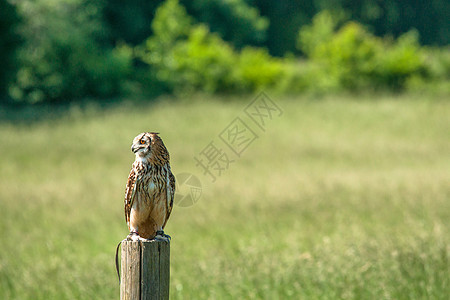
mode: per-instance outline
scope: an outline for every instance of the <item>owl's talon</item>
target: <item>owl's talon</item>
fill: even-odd
[[[140,239],[140,237],[138,233],[139,232],[133,231],[131,231],[127,237],[127,240],[130,241],[136,241]]]
[[[171,236],[164,233],[164,231],[159,231],[159,229],[156,233],[155,240],[166,241],[170,242],[171,240]]]

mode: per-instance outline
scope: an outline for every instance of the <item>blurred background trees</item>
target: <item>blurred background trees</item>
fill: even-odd
[[[7,91],[8,83],[12,80],[14,75],[17,70],[16,65],[16,52],[20,44],[20,36],[16,31],[20,20],[14,6],[5,1],[0,1],[0,56],[2,63],[2,68],[0,68],[0,99],[4,98]]]
[[[271,89],[284,93],[296,93],[308,91],[331,92],[342,90],[388,89],[393,90],[416,89],[430,86],[448,91],[450,63],[448,44],[450,40],[448,11],[450,4],[443,0],[417,1],[393,0],[387,1],[309,0],[305,1],[291,0],[270,1],[266,0],[190,0],[147,1],[141,0],[120,1],[116,0],[8,0],[0,2],[1,59],[4,63],[0,75],[2,99],[9,99],[16,102],[59,102],[88,97],[101,98],[120,97],[129,94],[157,94],[171,92],[199,91],[212,93],[249,92],[260,89]]]
[[[421,44],[442,46],[450,44],[450,22],[448,16],[450,5],[448,1],[442,0],[411,1],[405,0],[363,0],[359,1],[343,0],[282,0],[278,1],[264,0],[253,0],[247,2],[258,7],[262,15],[269,19],[270,25],[268,29],[266,45],[273,55],[282,55],[289,51],[295,51],[295,37],[299,28],[310,23],[313,17],[322,10],[328,10],[336,12],[345,12],[349,19],[362,24],[377,36],[391,35],[396,37],[414,28],[419,32]]]

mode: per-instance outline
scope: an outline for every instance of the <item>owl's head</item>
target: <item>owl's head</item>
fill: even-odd
[[[136,160],[139,160],[145,163],[163,164],[169,161],[169,154],[162,140],[158,135],[158,133],[152,132],[145,132],[136,136],[133,140],[131,148],[132,152],[136,154]]]

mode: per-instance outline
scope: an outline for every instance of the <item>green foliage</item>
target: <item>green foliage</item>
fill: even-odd
[[[140,44],[152,34],[152,30],[150,25],[155,13],[156,8],[164,1],[160,0],[126,0],[93,0],[98,3],[99,8],[102,8],[100,13],[105,25],[105,31],[107,31],[107,39],[111,45],[115,45],[117,43],[126,43],[133,46]]]
[[[373,36],[359,24],[354,22],[348,22],[337,30],[337,23],[328,12],[324,10],[313,19],[312,25],[306,26],[300,30],[298,44],[313,64],[317,64],[323,68],[332,81],[337,81],[342,88],[352,90],[373,87],[400,89],[404,88],[406,83],[409,78],[423,74],[427,66],[424,58],[424,54],[418,42],[418,36],[416,32],[412,31],[403,35],[396,40],[387,38],[383,39]]]
[[[272,1],[262,0],[181,0],[155,1],[133,0],[124,2],[117,0],[25,0],[0,2],[0,57],[5,61],[0,74],[0,95],[7,93],[16,101],[32,103],[47,101],[54,102],[90,97],[101,98],[143,93],[149,95],[176,91],[231,92],[250,92],[261,89],[273,89],[283,93],[297,93],[306,91],[331,92],[340,90],[393,89],[421,89],[426,86],[444,91],[449,85],[448,50],[425,49],[419,45],[419,34],[413,31],[402,34],[407,23],[398,13],[401,1],[387,1],[385,6],[365,0],[357,3],[341,0],[326,1],[318,0],[297,1],[291,0]],[[384,21],[393,25],[401,23],[388,38],[380,38],[370,32],[385,33],[380,28],[386,25],[376,24],[387,14],[393,14]],[[274,58],[270,53],[280,55],[293,48],[297,37],[297,51],[282,58]],[[432,0],[432,12],[439,7],[448,7],[439,0]],[[437,22],[445,29],[447,23],[442,21],[440,12],[435,14]],[[429,4],[407,3],[407,8],[423,7]],[[426,39],[443,41],[447,39],[427,36]],[[312,19],[312,24],[307,24],[313,15],[320,10],[324,10]],[[301,51],[308,59],[302,57],[292,58]],[[370,31],[360,24],[371,24]],[[420,33],[426,28],[417,25]],[[435,34],[442,37],[442,28]],[[343,24],[345,18],[354,20]],[[428,20],[435,29],[434,20]]]
[[[210,33],[207,26],[199,25],[192,28],[187,40],[178,44],[174,49],[173,57],[176,67],[172,75],[177,76],[175,86],[180,90],[198,90],[212,93],[218,91],[230,89],[232,85],[231,73],[235,64],[236,58],[232,48],[215,34]]]
[[[394,42],[388,44],[384,43],[385,47],[378,52],[376,58],[378,62],[373,71],[373,79],[377,81],[379,84],[396,88],[403,87],[408,79],[414,76],[419,76],[423,74],[428,67],[425,63],[425,57],[418,41],[418,35],[416,31],[411,31],[401,36]]]
[[[158,7],[155,17],[151,25],[154,35],[149,38],[145,43],[143,47],[137,48],[139,55],[143,61],[151,66],[155,73],[158,80],[167,84],[172,90],[179,84],[183,75],[178,73],[179,64],[174,60],[175,52],[175,48],[182,42],[186,41],[192,27],[193,20],[187,13],[184,7],[179,5],[178,1],[168,0],[165,4]]]
[[[450,46],[446,47],[438,48],[425,48],[424,50],[426,58],[426,61],[429,66],[429,74],[431,78],[436,79],[442,78],[440,79],[450,80]]]
[[[181,0],[180,2],[186,9],[189,15],[198,22],[205,23],[209,27],[211,32],[215,32],[223,39],[239,49],[247,45],[262,45],[266,40],[266,33],[268,25],[267,18],[261,17],[258,8],[250,5],[244,0]],[[113,44],[120,42],[124,42],[133,46],[141,44],[154,33],[150,25],[154,18],[157,8],[165,1],[157,0],[148,1],[146,0],[131,0],[127,1],[117,0],[95,0],[103,5],[102,15],[108,30],[108,40]]]
[[[338,78],[343,87],[353,89],[369,86],[370,74],[377,63],[376,58],[377,52],[383,50],[382,46],[377,38],[372,38],[362,27],[355,23],[348,23],[337,32],[332,38],[325,41],[314,48],[311,59],[321,64],[329,72],[331,76]]]
[[[157,78],[161,81],[166,83],[176,91],[201,91],[211,93],[215,92],[250,91],[259,88],[273,85],[277,78],[281,73],[281,64],[264,50],[247,48],[240,53],[234,49],[215,33],[211,33],[206,25],[198,24],[193,24],[192,18],[188,15],[184,7],[175,0],[169,0],[159,7],[152,24],[154,35],[147,40],[141,55],[143,61],[147,63],[156,70]]]
[[[331,75],[327,70],[318,64],[313,64],[308,61],[289,59],[284,63],[283,75],[276,87],[276,90],[283,94],[297,94],[307,92],[318,94],[326,94],[331,92],[329,91],[336,91],[341,89],[341,85],[336,77]]]
[[[232,68],[236,78],[235,80],[240,89],[244,91],[255,91],[266,88],[273,88],[277,85],[279,81],[284,75],[284,70],[285,66],[282,60],[271,56],[264,48],[257,48],[245,47],[240,53],[236,65]]]
[[[19,17],[14,7],[7,1],[0,1],[0,61],[2,61],[2,66],[0,69],[0,101],[4,98],[6,98],[7,88],[15,73],[17,68],[16,65],[16,50],[20,44],[20,38],[16,31],[18,25],[20,21]]]
[[[251,4],[258,8],[262,16],[266,17],[270,23],[267,33],[267,39],[264,46],[268,47],[272,55],[282,56],[287,53],[296,51],[296,35],[299,28],[310,23],[314,16],[323,10],[336,11],[344,11],[350,19],[367,27],[377,36],[391,35],[396,38],[414,28],[420,33],[420,43],[427,45],[437,45],[444,46],[450,44],[450,37],[449,33],[450,21],[448,14],[450,10],[450,2],[445,0],[410,1],[400,0],[385,0],[381,1],[365,0],[356,1],[350,0],[280,0],[276,1],[270,0],[246,0]]]
[[[351,13],[352,19],[369,27],[378,36],[390,35],[398,37],[414,28],[420,35],[421,43],[428,45],[439,45],[443,46],[450,44],[450,36],[448,33],[450,26],[450,20],[448,16],[448,11],[450,11],[450,2],[446,0],[413,1],[395,0],[374,1],[370,0],[353,1],[349,0],[338,1],[343,9]]]
[[[269,23],[267,19],[261,16],[257,7],[251,6],[244,0],[197,0],[191,1],[185,0],[181,0],[180,3],[185,6],[189,14],[195,17],[198,22],[207,24],[212,32],[217,32],[221,38],[230,43],[236,48],[240,49],[247,45],[262,45],[266,40],[266,33]]]
[[[247,47],[238,52],[215,33],[211,33],[206,25],[195,23],[186,10],[177,0],[169,0],[158,8],[152,26],[153,34],[140,49],[140,56],[155,73],[158,80],[175,92],[200,91],[209,93],[222,92],[245,92],[263,89],[273,89],[283,93],[296,93],[306,91],[320,92],[319,93],[342,90],[361,90],[377,88],[398,90],[409,86],[409,82],[414,78],[428,76],[427,65],[423,51],[418,42],[418,35],[412,31],[395,40],[391,38],[378,38],[371,34],[360,24],[353,22],[348,22],[340,26],[345,15],[341,13],[324,11],[315,17],[312,24],[302,28],[299,33],[298,47],[310,58],[305,62],[299,62],[291,58],[280,59],[271,57],[265,49]]]
[[[158,48],[162,48],[161,52],[166,51],[173,47],[178,40],[184,38],[188,35],[193,22],[192,18],[187,13],[183,6],[179,5],[178,1],[168,0],[165,4],[160,6],[157,10],[151,26],[156,37],[158,38],[152,41],[159,43],[152,48],[155,52]]]
[[[314,17],[312,24],[309,24],[302,27],[298,34],[297,43],[297,48],[307,55],[310,56],[314,55],[316,48],[317,47],[327,42],[332,38],[339,23],[338,19],[329,11],[325,10]]]
[[[130,70],[131,57],[119,50],[115,51],[100,48],[99,41],[102,37],[101,24],[98,19],[97,12],[97,7],[81,0],[77,1],[68,0],[60,1],[41,0],[37,1],[20,1],[17,8],[25,20],[20,32],[25,39],[25,42],[19,53],[20,61],[20,67],[15,82],[10,89],[11,96],[18,101],[25,101],[33,103],[44,101],[55,101],[89,96],[100,97],[112,96],[120,92],[121,82]]]
[[[444,48],[427,48],[423,49],[425,56],[426,67],[424,76],[414,76],[408,79],[407,84],[408,90],[419,92],[424,92],[441,95],[450,95],[450,47]]]

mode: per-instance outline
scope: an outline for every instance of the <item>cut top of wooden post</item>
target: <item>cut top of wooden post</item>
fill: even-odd
[[[121,263],[121,273],[120,296],[120,300],[137,300],[160,299],[169,299],[170,265],[170,242],[162,240],[136,241],[130,241],[122,240]]]

